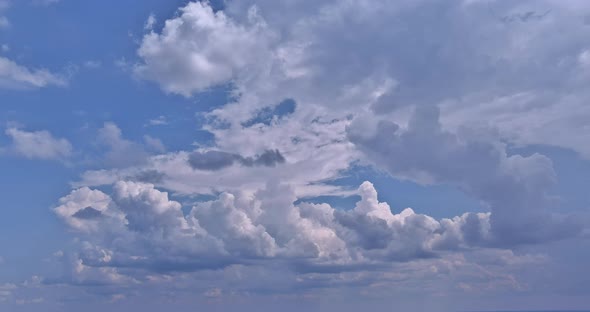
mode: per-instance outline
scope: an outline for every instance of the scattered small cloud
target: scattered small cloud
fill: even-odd
[[[166,116],[161,115],[161,116],[156,117],[158,118],[150,119],[147,124],[147,125],[154,126],[164,125],[168,125],[169,123]]]
[[[128,72],[132,70],[132,64],[124,57],[120,57],[122,58],[117,59],[114,61],[114,65],[121,70],[125,72]]]
[[[208,298],[216,298],[221,297],[222,294],[222,290],[219,288],[213,288],[208,290],[207,290],[203,295]]]
[[[145,31],[152,31],[157,21],[154,14],[152,12],[152,15],[151,13],[145,23],[144,28]]]
[[[30,69],[20,65],[9,59],[4,57],[0,57],[0,88],[15,89],[23,89],[40,88],[50,86],[56,86],[63,87],[67,85],[67,79],[61,75],[52,73],[45,69]]]
[[[13,127],[6,129],[5,134],[12,139],[12,143],[5,150],[9,153],[24,157],[30,159],[59,160],[63,161],[69,158],[72,154],[73,148],[69,141],[63,138],[56,138],[46,130],[29,132]]]
[[[99,61],[93,60],[89,60],[83,63],[84,67],[91,69],[95,69],[101,67],[102,63]]]

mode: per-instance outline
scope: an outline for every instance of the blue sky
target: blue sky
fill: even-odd
[[[346,311],[395,307],[417,311],[532,309],[589,309],[590,225],[588,184],[590,177],[590,113],[586,88],[590,75],[590,43],[588,39],[590,7],[585,1],[385,1],[150,1],[84,2],[69,0],[0,0],[0,182],[3,200],[0,211],[0,311],[40,311],[201,309],[225,311],[295,309]]]

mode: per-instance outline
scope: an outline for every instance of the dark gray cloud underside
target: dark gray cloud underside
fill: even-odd
[[[238,154],[219,151],[195,152],[189,155],[188,164],[194,169],[201,170],[216,171],[233,165],[237,163],[243,166],[248,167],[261,166],[272,167],[285,162],[284,156],[277,150],[266,150],[261,154],[251,157],[244,157]]]

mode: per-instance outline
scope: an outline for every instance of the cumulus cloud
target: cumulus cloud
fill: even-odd
[[[257,16],[256,11],[251,11],[249,25],[245,26],[236,24],[221,11],[216,12],[205,2],[191,2],[186,6],[180,9],[180,14],[176,19],[167,20],[161,34],[149,33],[144,37],[138,53],[145,63],[136,65],[134,71],[138,76],[158,82],[165,91],[189,96],[195,92],[220,84],[225,83],[235,77],[237,71],[245,69],[256,60],[264,60],[264,47],[269,39],[270,35],[264,35],[267,31],[265,25]]]
[[[545,34],[555,25],[557,16],[567,16],[573,8],[562,4],[550,10],[531,9],[518,5],[490,4],[498,15],[490,14],[490,7],[477,2],[434,4],[427,1],[391,3],[386,1],[359,3],[327,1],[296,5],[266,1],[229,2],[223,11],[215,11],[205,2],[193,2],[180,9],[179,15],[166,21],[162,32],[146,34],[137,53],[143,62],[135,66],[135,74],[158,83],[166,91],[186,96],[218,84],[232,83],[236,100],[205,115],[209,122],[204,128],[215,136],[215,148],[189,153],[174,153],[152,160],[145,170],[164,172],[167,178],[163,186],[185,194],[198,194],[239,189],[255,194],[262,187],[256,176],[262,173],[262,179],[281,178],[292,181],[299,197],[303,185],[309,189],[316,182],[335,178],[359,158],[355,147],[371,162],[396,177],[424,184],[449,184],[482,201],[492,213],[469,213],[447,220],[435,221],[409,210],[400,214],[421,229],[411,234],[417,238],[444,229],[435,240],[414,242],[409,258],[419,251],[423,257],[431,257],[434,246],[449,248],[460,245],[505,245],[536,242],[575,235],[580,227],[568,218],[550,215],[554,204],[548,193],[556,179],[551,159],[543,155],[510,155],[503,140],[535,143],[536,135],[524,136],[505,115],[519,116],[523,125],[538,108],[543,112],[555,110],[557,106],[536,101],[548,92],[562,100],[559,87],[578,85],[585,49],[574,43],[568,51],[541,50],[535,60],[519,56],[537,51],[532,47],[548,47]],[[388,245],[394,235],[392,218],[382,209],[358,218],[336,212],[335,218],[349,226],[348,239],[368,248],[391,248],[391,257],[401,259],[407,250]],[[267,122],[251,122],[287,97],[294,100],[298,108],[283,119],[272,118]],[[136,174],[129,171],[87,172],[82,184],[108,184],[121,177]],[[486,130],[469,136],[461,127],[493,118],[500,118],[498,133]],[[548,69],[556,78],[572,72],[576,79],[559,81],[540,72],[539,62],[549,65]],[[284,155],[289,156],[281,174],[263,170],[267,164],[285,163]],[[550,118],[535,115],[535,126],[554,125]],[[484,35],[492,39],[482,47],[480,40],[463,40],[466,31],[476,39]],[[527,92],[534,95],[516,108],[509,106]],[[531,47],[519,44],[522,34],[530,34]],[[558,68],[551,65],[561,55],[571,56]],[[562,40],[575,43],[582,35],[577,31]],[[437,36],[415,36],[425,26]],[[376,31],[391,27],[391,20],[400,20],[392,32]],[[216,181],[215,189],[198,181]],[[576,142],[585,137],[570,131]],[[580,151],[584,148],[573,143],[567,145]],[[580,102],[575,98],[570,107],[578,107]],[[562,25],[574,29],[576,21]],[[313,194],[320,195],[327,190],[319,188]],[[187,163],[193,172],[186,173]]]
[[[47,130],[29,132],[16,128],[9,128],[5,130],[5,134],[12,139],[12,144],[6,148],[8,152],[31,159],[65,160],[72,155],[72,146],[67,139],[53,137]]]
[[[442,129],[439,120],[439,111],[437,107],[421,107],[416,110],[406,129],[390,121],[382,120],[375,125],[375,129],[368,131],[362,120],[349,126],[349,137],[377,166],[387,169],[392,175],[424,183],[445,183],[455,186],[489,205],[492,212],[490,217],[491,229],[497,242],[501,244],[512,244],[536,242],[561,238],[579,233],[582,227],[576,222],[552,217],[550,213],[553,204],[549,192],[556,179],[552,163],[550,159],[540,154],[534,154],[530,156],[508,155],[505,144],[498,142],[491,142],[479,135],[466,135],[462,137]]]
[[[305,107],[316,105],[330,108],[331,116],[369,108],[381,114],[391,113],[402,123],[408,122],[403,110],[412,105],[441,104],[442,122],[455,128],[467,124],[486,124],[498,128],[501,135],[520,144],[549,144],[576,150],[586,156],[590,154],[585,143],[590,135],[581,121],[590,113],[584,105],[588,95],[582,86],[588,78],[583,68],[585,50],[584,17],[577,13],[589,9],[585,3],[511,3],[470,1],[436,4],[429,1],[401,2],[375,1],[370,4],[332,1],[312,1],[296,4],[254,0],[227,3],[223,11],[215,12],[205,4],[191,4],[182,9],[180,16],[169,20],[168,30],[144,37],[142,48],[158,52],[151,53],[139,52],[144,62],[139,68],[155,73],[164,68],[180,68],[175,75],[159,75],[154,79],[166,90],[186,95],[211,84],[207,78],[204,85],[200,69],[192,74],[185,74],[189,68],[198,68],[196,59],[204,59],[203,64],[217,64],[229,49],[215,54],[206,52],[230,42],[232,47],[243,47],[244,37],[255,46],[235,49],[249,52],[240,54],[240,63],[248,66],[233,66],[232,56],[224,64],[232,68],[231,74],[206,76],[217,77],[216,83],[232,83],[240,96],[237,103],[214,112],[215,116],[235,122],[247,122],[257,110],[289,96]],[[254,31],[248,10],[256,6],[262,31]],[[187,46],[186,53],[171,53],[173,46]],[[215,44],[210,44],[210,39],[219,34],[226,34]],[[181,84],[189,86],[194,83],[197,87],[173,88],[169,86]],[[268,41],[268,29],[278,34]],[[379,31],[388,28],[397,30],[389,32]],[[558,29],[568,29],[565,36]],[[417,36],[422,31],[430,35]]]
[[[225,191],[240,190],[253,193],[264,187],[268,181],[288,181],[293,187],[298,197],[310,197],[324,195],[343,195],[350,194],[350,188],[336,185],[330,182],[346,170],[358,156],[353,146],[346,138],[345,126],[349,123],[349,119],[330,119],[316,118],[307,126],[308,119],[303,121],[298,118],[286,118],[277,123],[263,124],[246,128],[236,127],[226,131],[211,129],[216,138],[217,145],[213,148],[197,150],[197,153],[180,151],[149,157],[146,163],[130,167],[87,171],[75,185],[80,186],[96,186],[112,184],[118,180],[138,176],[142,171],[158,172],[166,177],[160,181],[149,181],[159,186],[183,195],[214,194]],[[263,165],[264,160],[260,155],[267,155],[266,163],[274,166]],[[210,169],[208,170],[194,169],[198,167]],[[193,156],[193,167],[189,162]],[[216,151],[209,155],[208,151]],[[220,160],[221,164],[213,163]],[[217,157],[207,158],[212,155]]]
[[[527,286],[516,274],[526,268],[543,268],[547,262],[545,255],[500,249],[489,249],[472,239],[473,226],[466,226],[477,218],[482,237],[489,237],[489,213],[471,214],[440,220],[406,209],[393,209],[386,203],[379,201],[377,192],[371,183],[365,181],[356,192],[361,198],[352,210],[342,211],[327,204],[295,203],[296,197],[291,186],[274,182],[254,194],[242,192],[222,193],[209,201],[199,202],[188,207],[170,198],[168,194],[149,184],[119,180],[106,192],[81,188],[62,198],[55,211],[79,237],[79,250],[74,254],[67,254],[62,258],[67,269],[59,278],[45,279],[44,285],[58,284],[93,287],[85,288],[91,292],[133,295],[127,289],[139,287],[148,292],[174,286],[176,290],[201,293],[210,298],[220,295],[236,296],[257,294],[296,295],[313,293],[317,294],[350,288],[369,292],[376,297],[386,296],[392,289],[402,289],[404,293],[416,291],[421,294],[449,288],[471,293],[505,291],[523,291]],[[100,218],[79,218],[75,216],[92,210],[101,211]]]
[[[146,269],[155,273],[180,270],[194,271],[256,261],[286,262],[292,268],[300,272],[344,271],[361,270],[369,265],[386,265],[393,262],[435,257],[444,251],[475,246],[463,238],[469,235],[470,228],[464,226],[466,217],[438,220],[406,208],[396,215],[386,203],[377,201],[377,192],[370,182],[363,183],[358,190],[361,199],[352,211],[337,210],[327,204],[293,203],[297,199],[289,185],[271,184],[251,196],[245,193],[222,193],[214,200],[195,204],[186,214],[180,203],[170,199],[167,193],[156,189],[152,184],[124,181],[120,181],[113,185],[112,195],[87,188],[81,188],[62,198],[54,211],[72,229],[83,235],[85,242],[77,265],[99,268],[109,268],[115,274],[122,274],[123,270],[134,269],[129,277],[140,278]],[[489,213],[476,216],[483,222],[488,222]]]
[[[98,190],[92,190],[88,188],[81,188],[74,191],[67,196],[60,199],[60,205],[54,209],[54,212],[65,221],[68,226],[79,231],[94,231],[98,229],[100,223],[107,221],[106,217],[111,216],[116,219],[120,217],[109,212],[109,207],[111,200],[109,196]],[[94,217],[89,218],[90,214]],[[104,220],[100,217],[105,217]]]
[[[0,87],[10,89],[23,89],[38,88],[50,86],[60,86],[62,87],[67,85],[67,80],[59,75],[50,72],[44,69],[36,69],[32,70],[22,66],[4,57],[0,57]]]
[[[551,160],[542,154],[521,155],[511,152],[508,145],[546,144],[568,148],[588,156],[587,98],[587,47],[580,7],[587,9],[586,4],[470,1],[437,3],[429,1],[299,1],[248,0],[227,2],[222,11],[215,11],[205,2],[190,2],[164,23],[161,32],[149,27],[137,53],[141,61],[133,67],[135,76],[158,83],[165,92],[189,96],[223,83],[232,86],[229,103],[204,114],[205,128],[214,138],[212,146],[194,151],[178,151],[150,157],[134,143],[124,139],[116,125],[104,126],[104,141],[110,146],[114,169],[84,172],[76,190],[63,198],[55,211],[85,241],[75,262],[84,265],[79,271],[115,277],[128,276],[138,280],[182,280],[182,273],[203,274],[213,268],[225,274],[203,290],[235,288],[245,280],[242,290],[281,291],[349,285],[370,285],[373,296],[393,284],[425,291],[415,276],[429,281],[439,279],[439,288],[474,292],[499,288],[527,289],[507,268],[542,262],[543,256],[517,254],[517,246],[579,235],[582,222],[570,216],[553,214],[557,203],[551,197],[557,176]],[[357,161],[371,164],[395,177],[426,185],[447,184],[480,201],[487,212],[466,213],[450,218],[437,219],[409,208],[397,210],[379,200],[373,185],[366,181],[356,192],[328,182],[340,177]],[[353,209],[346,212],[330,205],[305,203],[307,196],[358,194],[361,198]],[[169,197],[162,188],[176,195],[213,195],[213,199],[188,205]],[[276,110],[287,97],[298,105],[284,114]],[[166,118],[156,118],[151,124],[163,124]],[[145,139],[155,148],[160,145],[154,140]]]

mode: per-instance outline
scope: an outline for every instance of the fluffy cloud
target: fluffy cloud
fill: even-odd
[[[445,2],[421,1],[246,1],[228,1],[223,11],[215,11],[205,2],[189,2],[157,32],[150,27],[141,43],[134,75],[158,83],[165,92],[189,96],[220,84],[232,85],[230,102],[203,115],[204,128],[214,136],[213,145],[192,150],[150,155],[135,143],[124,139],[115,124],[106,124],[101,133],[113,169],[88,171],[76,185],[81,187],[62,199],[55,211],[84,242],[73,262],[81,274],[69,276],[74,281],[125,283],[157,281],[180,282],[197,276],[211,282],[201,292],[229,293],[224,288],[246,291],[276,292],[360,285],[370,290],[367,296],[386,295],[392,284],[422,292],[453,288],[472,293],[502,288],[523,291],[528,287],[505,268],[543,262],[543,256],[517,254],[518,246],[576,236],[582,231],[580,219],[554,213],[557,203],[550,195],[557,177],[551,160],[542,154],[520,155],[509,150],[508,145],[548,144],[568,148],[587,155],[587,62],[583,13],[590,8],[583,4],[482,1]],[[481,201],[484,211],[439,220],[408,208],[394,212],[387,203],[380,202],[372,183],[364,182],[356,192],[331,183],[358,162],[370,164],[396,178],[423,184],[448,184]],[[352,210],[344,211],[327,204],[305,203],[307,197],[354,194],[362,197]],[[161,188],[180,196],[214,195],[213,200],[187,205],[171,199]],[[295,104],[284,112],[280,108],[287,98]],[[152,139],[145,139],[155,150],[161,145]]]
[[[189,164],[198,169],[208,167],[228,173],[239,155],[261,153],[278,145],[291,163],[302,163],[321,145],[300,140],[308,128],[320,123],[313,135],[325,139],[325,147],[339,154],[338,169],[323,173],[323,181],[333,179],[359,157],[352,148],[341,149],[349,140],[366,155],[370,162],[397,177],[417,182],[450,184],[485,203],[493,211],[489,220],[497,244],[534,242],[573,235],[580,227],[565,217],[550,216],[553,205],[549,192],[556,178],[550,159],[540,153],[531,156],[509,155],[503,140],[519,144],[540,143],[566,146],[583,153],[586,134],[551,118],[555,115],[573,125],[585,111],[578,109],[585,92],[578,92],[579,98],[569,98],[562,90],[580,87],[585,78],[580,68],[586,49],[580,42],[582,34],[578,29],[584,19],[564,19],[580,7],[542,2],[537,5],[464,2],[438,4],[428,1],[391,3],[386,1],[366,3],[326,1],[297,5],[267,1],[229,2],[223,11],[214,12],[206,3],[192,3],[181,9],[179,16],[168,21],[161,34],[150,33],[144,39],[138,54],[145,62],[137,68],[145,71],[179,67],[194,68],[194,59],[205,59],[209,65],[221,60],[232,69],[221,75],[209,75],[219,79],[203,82],[201,76],[161,75],[156,79],[165,90],[185,95],[222,82],[232,82],[237,100],[207,114],[211,122],[204,127],[214,134],[216,147],[229,152],[197,152],[189,155]],[[297,104],[296,110],[284,118],[280,117],[269,124],[249,122],[285,98],[292,98]],[[237,62],[224,51],[221,58],[208,53],[205,47],[218,48],[228,42],[245,50]],[[486,224],[476,215],[465,215],[465,227],[473,227],[472,240],[483,239]],[[181,57],[166,57],[158,51],[171,51],[176,47],[188,47]],[[567,37],[552,31],[557,25],[573,30]],[[196,84],[187,88],[169,88],[182,76],[184,85]],[[351,119],[354,123],[343,136],[335,127],[349,126]],[[473,36],[491,38],[482,45],[480,40],[464,40]],[[497,131],[486,126],[488,120],[496,120]],[[183,192],[203,192],[193,186],[183,188]],[[180,192],[179,185],[170,182],[165,186]],[[550,135],[551,127],[559,127],[559,136]],[[524,131],[515,121],[534,127]],[[248,185],[221,185],[220,190]],[[303,184],[318,182],[309,176]],[[566,101],[573,109],[561,109]],[[442,116],[433,108],[436,104],[441,108]],[[254,44],[255,48],[244,43],[243,38]],[[148,48],[159,53],[144,54]],[[392,32],[375,31],[392,27]],[[547,136],[538,136],[539,131],[547,131]],[[211,38],[217,38],[218,44],[211,44]],[[476,134],[463,138],[470,130]],[[398,128],[407,126],[403,135]],[[429,36],[415,36],[427,31]],[[173,181],[175,174],[166,173]]]
[[[12,144],[7,149],[8,153],[12,153],[31,159],[65,160],[72,155],[72,146],[66,139],[53,137],[48,131],[39,131],[29,132],[16,128],[7,128],[5,134],[11,138]]]
[[[222,193],[212,200],[184,206],[150,184],[119,180],[108,194],[97,190],[81,188],[62,198],[55,211],[77,235],[79,248],[76,253],[61,256],[66,268],[58,278],[44,278],[45,288],[57,283],[62,287],[81,286],[99,296],[122,294],[126,296],[136,296],[128,290],[140,287],[144,293],[158,293],[173,286],[180,298],[184,292],[209,294],[218,293],[236,298],[264,294],[306,296],[312,294],[330,296],[352,288],[357,296],[360,290],[371,299],[386,296],[395,288],[397,295],[434,293],[447,289],[451,292],[478,294],[489,292],[515,291],[522,294],[529,286],[521,280],[525,268],[540,269],[546,266],[547,259],[543,254],[517,252],[503,249],[487,249],[485,240],[491,238],[489,213],[467,214],[450,219],[437,220],[408,208],[394,212],[387,203],[379,202],[377,192],[371,183],[365,181],[356,192],[361,198],[351,211],[337,210],[327,204],[293,203],[297,199],[289,185],[273,183],[253,194],[241,192]],[[89,207],[101,213],[101,217],[79,218]]]
[[[98,190],[92,190],[88,188],[81,188],[74,191],[67,196],[60,199],[60,205],[54,209],[55,213],[65,221],[72,228],[79,231],[97,231],[100,227],[101,223],[105,222],[107,218],[112,217],[116,219],[120,219],[120,217],[108,210],[111,200],[109,196]]]
[[[39,88],[49,86],[67,86],[67,80],[59,75],[50,72],[44,69],[36,69],[32,70],[22,66],[4,57],[0,57],[0,88],[17,89]],[[0,19],[0,25],[2,20]]]
[[[158,173],[156,177],[166,177],[151,182],[177,193],[187,195],[210,194],[222,191],[240,190],[252,193],[262,188],[271,180],[287,181],[293,186],[298,197],[314,196],[329,194],[346,194],[349,190],[327,183],[348,168],[357,156],[352,144],[346,140],[345,126],[350,122],[346,119],[338,120],[315,119],[309,126],[304,126],[310,120],[288,119],[278,120],[269,124],[258,124],[248,128],[236,127],[224,130],[212,130],[216,136],[217,149],[200,149],[192,153],[183,151],[170,153],[149,157],[142,162],[130,163],[131,167],[88,171],[83,174],[81,181],[75,182],[76,186],[97,186],[114,183],[118,180],[132,177],[143,176],[145,172]],[[288,139],[283,136],[286,131],[290,133]]]
[[[135,66],[135,73],[141,77],[159,82],[165,91],[177,93],[187,96],[215,85],[225,83],[235,77],[237,72],[245,69],[257,60],[265,60],[264,47],[270,35],[265,34],[267,27],[258,19],[255,11],[250,11],[249,25],[245,26],[236,24],[221,11],[215,13],[208,4],[201,2],[192,2],[181,9],[180,16],[174,19],[167,20],[161,34],[152,33],[145,35],[138,53],[145,63]]]
[[[363,183],[358,190],[361,199],[352,211],[338,211],[327,204],[294,203],[297,198],[288,185],[272,184],[252,195],[223,193],[215,200],[195,204],[187,213],[178,202],[169,199],[167,193],[155,189],[154,185],[120,180],[113,187],[113,194],[109,196],[101,191],[81,188],[62,198],[54,211],[72,229],[83,235],[84,243],[77,266],[107,268],[115,274],[127,274],[131,278],[145,278],[146,271],[155,273],[181,271],[195,271],[244,263],[283,262],[299,272],[314,272],[359,270],[372,265],[387,265],[392,262],[435,257],[446,250],[476,246],[480,243],[467,237],[473,236],[467,215],[453,219],[436,220],[429,216],[418,214],[408,208],[395,215],[388,205],[377,200],[377,192],[370,182]],[[480,224],[489,222],[489,214],[475,215],[482,235],[489,235],[489,228]]]
[[[350,139],[378,166],[387,169],[392,175],[424,183],[444,183],[453,185],[488,204],[492,212],[490,219],[491,230],[497,243],[502,244],[526,243],[542,241],[578,234],[582,228],[577,221],[551,217],[550,211],[555,202],[551,201],[549,191],[555,180],[555,174],[551,160],[543,155],[535,154],[530,156],[508,155],[504,144],[483,139],[481,134],[468,134],[461,137],[441,129],[438,107],[421,107],[415,112],[406,129],[400,129],[399,125],[387,120],[378,122],[373,129],[359,121],[351,125],[348,131]]]
[[[471,1],[440,3],[429,1],[405,1],[393,3],[386,1],[361,2],[317,1],[294,4],[269,1],[235,1],[226,4],[223,11],[216,12],[201,3],[187,5],[160,35],[150,34],[144,38],[140,55],[144,61],[140,71],[160,72],[162,68],[170,68],[166,75],[150,78],[159,82],[165,90],[186,95],[210,85],[232,81],[239,98],[237,102],[214,112],[214,116],[231,121],[244,122],[261,106],[271,105],[288,96],[294,98],[304,108],[314,105],[329,107],[331,116],[370,108],[380,114],[389,114],[402,124],[408,121],[403,109],[412,105],[441,104],[442,120],[446,126],[457,128],[466,124],[487,125],[498,128],[500,135],[519,144],[548,144],[573,149],[585,155],[590,153],[584,143],[589,135],[583,123],[590,112],[583,105],[589,96],[583,87],[588,78],[584,63],[585,39],[585,13],[590,7],[584,2],[557,3],[542,1],[534,3],[514,3]],[[189,69],[197,68],[195,59],[203,59],[205,64],[217,64],[221,61],[233,70],[215,70],[215,84],[204,78],[200,70],[186,74]],[[256,7],[257,19],[259,28],[254,27],[248,9]],[[223,45],[234,47],[218,53],[206,53]],[[238,50],[243,51],[237,61],[227,53]],[[269,29],[276,33],[269,42]],[[169,87],[181,83],[190,87]],[[159,53],[143,53],[148,48]],[[211,38],[220,38],[212,45]]]

